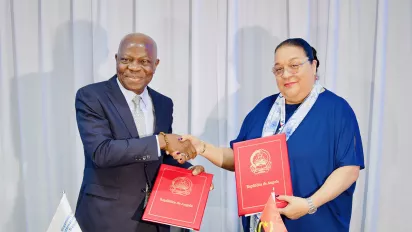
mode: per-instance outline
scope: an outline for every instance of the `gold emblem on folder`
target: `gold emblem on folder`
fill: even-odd
[[[178,177],[174,179],[173,179],[172,183],[169,188],[172,193],[175,194],[185,196],[190,195],[190,194],[192,190],[192,184],[191,180],[185,177]]]
[[[263,149],[259,149],[255,151],[254,151],[251,156],[250,159],[251,166],[250,167],[251,171],[255,174],[260,174],[267,173],[270,169],[271,167],[270,154],[267,150]]]

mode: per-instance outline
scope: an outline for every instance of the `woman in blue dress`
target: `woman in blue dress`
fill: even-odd
[[[293,196],[278,196],[278,199],[288,201],[288,206],[280,210],[286,226],[289,232],[338,232],[349,231],[353,195],[360,170],[364,168],[364,156],[359,128],[355,114],[347,101],[321,86],[317,81],[317,68],[319,64],[316,55],[316,51],[304,40],[300,38],[294,38],[283,41],[275,50],[275,63],[273,70],[280,93],[267,97],[258,103],[246,117],[243,122],[238,137],[230,143],[231,147],[233,143],[280,133],[286,133],[293,191]],[[191,135],[183,136],[183,140],[190,140],[195,147],[198,153],[216,165],[227,170],[234,171],[234,157],[232,148],[223,148],[206,143]],[[259,216],[244,217],[242,223],[245,231],[255,231],[256,223]],[[186,162],[185,156],[176,152],[172,155],[180,162]]]

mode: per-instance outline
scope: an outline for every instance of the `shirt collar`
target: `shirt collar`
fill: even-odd
[[[120,82],[118,78],[117,77],[117,82],[119,87],[125,98],[128,104],[131,103],[132,103],[132,101],[135,97],[137,94],[132,91],[126,89]],[[140,95],[140,96],[142,99],[143,104],[142,107],[146,108],[148,103],[149,103],[149,96],[148,92],[147,87],[145,87],[143,92]]]

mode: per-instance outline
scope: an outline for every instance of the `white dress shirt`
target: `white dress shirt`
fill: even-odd
[[[140,96],[143,104],[140,104],[140,107],[144,114],[145,119],[146,133],[146,134],[150,135],[153,134],[154,130],[154,124],[155,120],[153,103],[146,87],[143,92]],[[117,82],[120,89],[125,98],[131,112],[131,114],[134,110],[134,104],[132,100],[134,99],[137,94],[131,91],[126,89],[120,82],[118,78],[117,77]],[[158,137],[156,136],[158,151],[158,155],[160,158],[161,153],[160,153]]]

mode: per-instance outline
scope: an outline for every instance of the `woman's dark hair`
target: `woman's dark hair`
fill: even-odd
[[[302,48],[306,54],[306,55],[311,63],[315,60],[317,61],[316,70],[316,72],[318,68],[320,63],[317,57],[317,52],[314,48],[310,46],[308,42],[301,38],[291,38],[286,40],[281,43],[276,47],[275,52],[281,47],[286,46],[294,46]]]

